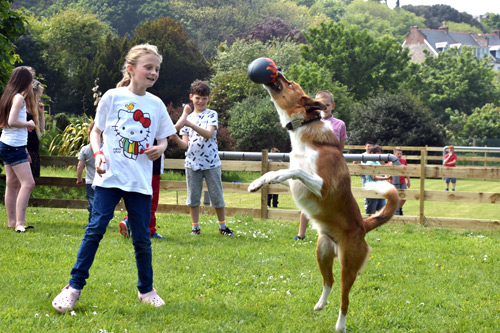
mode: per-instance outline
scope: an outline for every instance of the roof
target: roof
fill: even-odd
[[[430,45],[436,48],[437,44],[442,45],[446,42],[449,45],[455,44],[459,44],[463,46],[468,46],[481,47],[473,37],[471,33],[453,32],[446,32],[442,30],[419,29],[425,36]]]

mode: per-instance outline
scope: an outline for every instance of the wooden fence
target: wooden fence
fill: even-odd
[[[432,165],[427,163],[431,158],[427,153],[433,151],[443,151],[438,147],[400,147],[405,151],[416,151],[420,155],[408,155],[404,157],[410,160],[416,160],[420,163],[406,166],[376,166],[348,163],[351,175],[375,174],[404,175],[419,179],[420,185],[420,190],[399,190],[400,198],[407,200],[415,200],[419,202],[419,212],[417,216],[395,216],[390,223],[471,229],[500,229],[500,220],[483,220],[436,217],[425,217],[425,201],[441,201],[461,203],[477,203],[500,204],[500,192],[454,192],[430,191],[425,189],[425,179],[432,178],[452,177],[470,179],[500,179],[500,167],[487,167],[465,166],[453,168],[445,168],[440,165]],[[243,215],[266,219],[298,220],[299,214],[298,210],[268,209],[267,204],[267,193],[280,194],[290,194],[288,188],[281,185],[272,185],[261,188],[260,193],[260,207],[252,208],[226,207],[226,216]],[[262,161],[246,161],[222,160],[222,171],[254,171],[263,173],[288,167],[288,162],[268,162],[267,151],[263,151]],[[29,206],[78,209],[85,209],[88,201],[82,200],[31,198]],[[48,177],[35,178],[36,185],[55,186],[76,186],[76,178]],[[42,156],[42,166],[76,166],[77,161],[76,157]],[[158,212],[189,214],[189,208],[183,204],[159,204]],[[223,182],[224,194],[233,193],[248,194],[247,190],[248,184]],[[186,185],[184,181],[161,181],[160,190],[186,191]],[[184,159],[165,159],[165,165],[168,169],[179,170],[184,170]],[[354,197],[360,198],[381,196],[362,188],[352,187]],[[472,162],[498,162],[500,158],[483,156],[483,151],[480,156],[466,158]],[[215,210],[209,206],[202,206],[202,212],[211,215],[215,215]],[[346,146],[346,150],[364,150],[363,146]],[[443,159],[439,156],[432,156],[432,160]],[[388,152],[394,147],[382,147]],[[116,209],[124,209],[121,202]],[[465,160],[464,156],[459,159]]]

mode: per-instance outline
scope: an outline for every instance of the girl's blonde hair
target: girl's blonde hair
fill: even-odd
[[[25,97],[28,112],[32,115],[34,122],[36,126],[35,129],[36,133],[39,138],[41,137],[40,121],[39,118],[38,107],[41,97],[43,93],[44,89],[43,85],[37,80],[33,80],[33,89],[30,90]]]
[[[127,69],[127,65],[131,65],[134,66],[138,63],[138,59],[142,56],[149,54],[153,54],[159,57],[161,63],[163,57],[159,54],[158,49],[155,45],[150,44],[146,43],[144,44],[140,44],[135,46],[130,49],[125,59],[124,65],[123,65],[121,70],[123,77],[121,81],[117,85],[117,87],[122,87],[127,86],[131,83],[131,78],[130,74]]]

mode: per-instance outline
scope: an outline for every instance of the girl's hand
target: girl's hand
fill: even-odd
[[[38,104],[38,110],[39,114],[43,114],[44,110],[44,104],[40,102]]]
[[[30,132],[34,129],[35,129],[36,126],[33,120],[31,120],[27,122],[27,126],[26,126],[29,132],[30,130]]]
[[[159,158],[160,158],[163,153],[162,149],[156,145],[155,145],[148,147],[144,152],[147,156],[149,160],[153,161],[158,159]]]
[[[95,166],[97,174],[101,177],[106,171],[106,165],[105,167],[106,160],[103,154],[97,154],[95,157]]]

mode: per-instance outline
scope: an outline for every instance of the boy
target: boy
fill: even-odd
[[[448,146],[448,152],[444,157],[443,163],[444,167],[456,167],[457,156],[454,153],[454,147],[455,146],[452,145]],[[452,191],[455,191],[456,183],[456,178],[452,178],[446,177],[445,180],[446,186],[445,191],[449,191],[449,184],[451,180],[452,186]]]
[[[392,183],[392,178],[395,177],[399,177],[399,184],[393,184],[397,189],[401,189],[405,190],[411,187],[411,181],[409,176],[394,176],[390,178],[390,182]],[[395,147],[393,153],[394,151],[394,155],[398,158],[400,165],[408,166],[406,159],[402,158],[402,149],[399,147]],[[397,209],[395,215],[401,215],[402,217],[403,213],[402,208],[406,200],[402,199],[401,198],[399,205],[399,209]],[[392,165],[392,162],[388,162],[388,165]]]
[[[327,106],[326,110],[322,111],[322,120],[325,124],[331,128],[338,140],[339,144],[339,148],[340,152],[343,152],[346,139],[347,139],[346,128],[345,123],[341,120],[333,117],[332,112],[335,108],[334,95],[329,91],[325,90],[321,90],[316,94],[315,99],[321,102]],[[304,240],[309,220],[301,211],[300,218],[299,231],[298,235],[294,237],[294,240]]]
[[[382,209],[386,205],[385,199],[377,198],[366,198],[366,214],[371,215]],[[372,175],[366,175],[365,180],[365,186],[372,182],[389,180],[390,176]],[[378,145],[374,145],[370,150],[370,154],[382,154],[383,152],[382,148]],[[381,163],[377,161],[368,161],[365,165],[381,165]]]
[[[226,226],[225,219],[225,203],[223,197],[223,193],[221,177],[221,162],[219,157],[216,136],[218,125],[218,115],[216,111],[206,108],[210,98],[210,86],[204,81],[196,80],[191,85],[191,94],[188,96],[193,103],[194,110],[192,112],[190,106],[185,105],[184,113],[189,114],[184,122],[184,127],[180,130],[180,134],[187,147],[185,162],[187,190],[187,199],[186,204],[190,207],[190,211],[192,219],[192,235],[197,235],[201,234],[199,221],[200,209],[200,202],[203,184],[203,179],[205,179],[212,205],[216,211],[219,223],[219,234],[233,237],[233,232]]]
[[[94,190],[92,186],[95,174],[95,160],[93,156],[93,152],[89,143],[81,148],[78,156],[77,175],[77,179],[76,184],[80,185],[83,184],[82,174],[85,168],[86,174],[85,179],[86,191],[86,195],[88,202],[87,208],[89,212],[88,222],[82,229],[86,228],[91,219],[94,200]],[[89,137],[94,125],[94,120],[89,124],[88,133]]]

